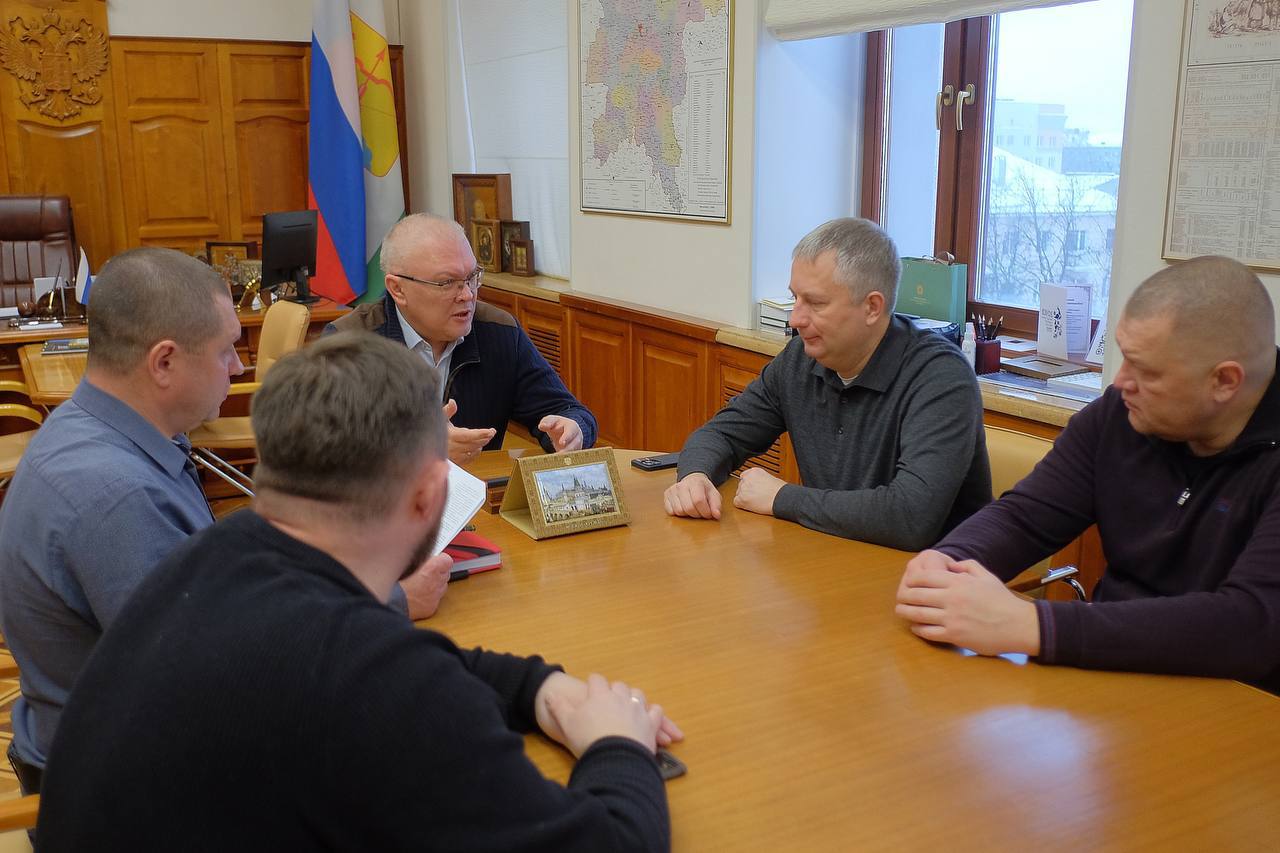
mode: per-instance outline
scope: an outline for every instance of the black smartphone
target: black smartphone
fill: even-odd
[[[661,775],[664,780],[669,780],[684,775],[687,771],[687,766],[668,751],[660,748],[656,752],[656,756],[659,766]]]
[[[631,465],[636,468],[645,471],[657,471],[675,467],[678,463],[679,452],[652,456],[636,458],[631,461]]]

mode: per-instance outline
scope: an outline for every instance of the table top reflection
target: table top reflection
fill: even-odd
[[[1280,700],[1231,681],[1086,671],[972,656],[917,640],[892,613],[895,588],[908,554],[816,533],[790,523],[733,509],[733,479],[724,488],[724,518],[718,522],[668,518],[660,501],[675,472],[639,472],[628,465],[635,452],[618,451],[618,463],[632,525],[535,542],[493,514],[477,517],[478,530],[503,546],[503,568],[452,584],[437,616],[425,623],[463,644],[544,656],[579,676],[596,671],[641,687],[685,728],[688,739],[673,751],[690,766],[688,775],[668,783],[676,850],[1029,849],[1187,845],[1217,849],[1249,847],[1275,836],[1275,805],[1280,799]],[[545,773],[567,781],[572,758],[539,737],[528,738],[528,752]],[[510,473],[511,459],[499,452],[484,454],[472,470],[485,477]]]

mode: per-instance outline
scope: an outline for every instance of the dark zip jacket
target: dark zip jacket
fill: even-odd
[[[497,432],[485,449],[489,450],[501,448],[508,422],[514,420],[524,426],[548,453],[554,450],[549,437],[536,426],[547,415],[560,415],[576,421],[582,430],[584,449],[594,446],[598,428],[593,414],[574,397],[509,313],[477,300],[471,331],[453,351],[449,374],[443,386],[442,402],[454,398],[459,409],[452,420],[454,426],[474,429],[493,428]],[[405,343],[393,300],[388,294],[379,302],[357,306],[353,311],[327,326],[325,331],[368,330],[395,341]]]
[[[1244,430],[1229,448],[1211,457],[1195,458],[1185,445],[1142,435],[1131,428],[1120,393],[1114,388],[1073,417],[1045,459],[1009,493],[956,528],[935,547],[956,559],[974,558],[1005,580],[1068,543],[1095,522],[1098,526],[1107,567],[1093,594],[1093,602],[1038,602],[1042,662],[1083,667],[1234,678],[1280,693],[1280,406],[1280,379],[1274,378]]]

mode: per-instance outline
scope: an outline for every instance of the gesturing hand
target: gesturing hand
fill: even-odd
[[[461,465],[472,462],[497,433],[494,428],[477,429],[458,428],[449,423],[448,428],[448,458],[456,464]],[[455,400],[450,399],[443,408],[446,419],[451,421],[458,408]]]
[[[555,452],[569,452],[581,449],[583,444],[583,437],[580,425],[571,418],[555,415],[548,415],[541,419],[537,428],[548,435],[551,439]]]

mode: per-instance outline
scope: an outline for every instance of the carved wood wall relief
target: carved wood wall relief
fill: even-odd
[[[0,66],[21,81],[21,102],[31,110],[60,121],[80,115],[83,105],[96,105],[102,98],[99,80],[108,67],[108,49],[104,33],[82,17],[78,22],[65,21],[59,12],[47,8],[38,21],[15,16],[0,27]]]

